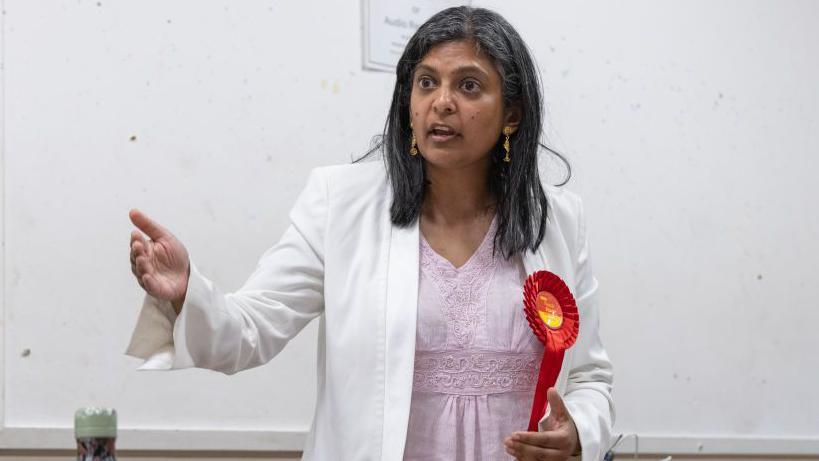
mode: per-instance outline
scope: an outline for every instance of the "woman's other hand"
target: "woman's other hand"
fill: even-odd
[[[504,441],[507,452],[518,460],[523,461],[535,460],[540,461],[550,460],[563,461],[579,451],[579,438],[575,424],[558,392],[553,388],[548,388],[547,396],[551,410],[549,415],[544,423],[544,432],[516,432]]]
[[[187,289],[190,269],[188,252],[185,247],[176,237],[163,227],[136,209],[131,209],[128,216],[138,229],[131,232],[130,247],[130,257],[131,269],[141,287],[150,295],[160,299],[170,301],[178,315],[183,305]],[[150,240],[144,238],[143,233],[147,235]]]

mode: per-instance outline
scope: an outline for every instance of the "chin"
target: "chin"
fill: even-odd
[[[438,168],[445,169],[458,169],[476,166],[482,162],[488,160],[488,156],[481,156],[469,155],[462,152],[439,149],[433,149],[428,152],[422,151],[421,154],[428,165]]]

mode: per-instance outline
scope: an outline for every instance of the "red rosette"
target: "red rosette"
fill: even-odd
[[[527,320],[535,334],[544,345],[544,352],[539,370],[528,430],[538,431],[538,423],[545,413],[548,404],[547,397],[547,389],[554,386],[562,366],[565,350],[574,344],[579,333],[579,315],[574,298],[564,281],[549,271],[537,271],[530,275],[524,283],[524,312]]]
[[[549,351],[554,352],[564,351],[573,345],[577,338],[579,331],[579,315],[575,300],[567,285],[559,276],[547,271],[537,271],[530,275],[524,283],[524,310],[526,318],[534,333]]]

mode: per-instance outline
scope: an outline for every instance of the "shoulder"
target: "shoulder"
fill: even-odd
[[[347,189],[366,188],[370,188],[387,180],[387,175],[384,163],[379,160],[337,165],[323,166],[314,169],[313,174],[317,174],[323,177],[327,181],[328,187],[333,187],[340,191]]]
[[[547,198],[548,206],[548,214],[552,215],[556,215],[555,218],[565,221],[572,221],[577,222],[582,216],[582,212],[583,204],[580,195],[573,191],[562,186],[560,187],[543,183],[544,192]]]
[[[547,198],[547,237],[551,234],[551,239],[562,239],[568,247],[574,251],[576,246],[585,238],[585,220],[583,210],[583,202],[580,195],[563,186],[559,187],[543,183],[543,188]]]
[[[380,216],[389,216],[389,191],[386,172],[382,162],[371,162],[317,167],[310,171],[305,186],[290,212],[291,222],[304,234],[312,234],[313,241],[320,241],[329,234],[333,234],[332,230],[340,228],[349,229],[360,227],[372,222],[380,222]]]
[[[317,167],[311,171],[308,181],[308,188],[322,191],[330,208],[346,207],[369,203],[381,203],[390,194],[388,177],[384,163],[378,160],[364,162]]]

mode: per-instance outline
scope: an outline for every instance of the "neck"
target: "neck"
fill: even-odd
[[[469,224],[477,219],[491,216],[495,209],[495,200],[488,188],[489,161],[459,169],[442,169],[426,164],[426,176],[428,183],[421,214],[427,219],[438,223],[450,225]]]

